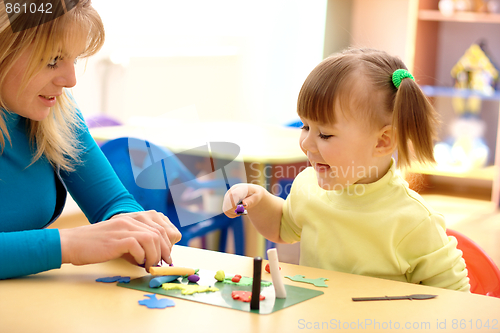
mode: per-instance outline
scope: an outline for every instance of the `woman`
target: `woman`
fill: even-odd
[[[74,0],[70,10],[52,20],[45,19],[42,12],[35,18],[32,14],[23,12],[23,6],[17,16],[8,17],[9,9],[0,5],[0,238],[0,279],[22,276],[60,267],[63,262],[78,265],[102,262],[120,257],[145,265],[146,269],[162,260],[171,263],[170,253],[173,244],[181,239],[180,233],[163,214],[152,211],[145,212],[122,185],[104,156],[90,135],[81,115],[67,90],[76,84],[74,65],[77,59],[94,55],[104,43],[104,31],[101,19],[88,0]],[[92,224],[74,229],[44,229],[60,216],[68,190]]]

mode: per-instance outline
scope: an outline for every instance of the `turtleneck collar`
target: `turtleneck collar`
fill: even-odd
[[[18,125],[18,123],[24,118],[19,115],[13,112],[7,111],[4,109],[0,109],[3,115],[3,118],[6,124],[7,128],[13,128]]]
[[[372,204],[377,201],[376,198],[387,195],[386,191],[390,191],[391,186],[386,186],[398,178],[398,172],[396,168],[396,164],[394,159],[392,159],[390,167],[386,174],[381,178],[375,182],[368,184],[357,184],[351,185],[341,190],[325,191],[328,197],[335,205],[348,206],[356,205],[355,206]]]

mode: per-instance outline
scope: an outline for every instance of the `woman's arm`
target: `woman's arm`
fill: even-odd
[[[0,279],[14,278],[52,269],[60,268],[61,264],[61,255],[59,233],[57,229],[45,229],[41,230],[35,230],[12,232],[0,232]]]
[[[106,220],[117,214],[142,211],[144,210],[134,199],[132,195],[127,191],[99,147],[91,136],[86,125],[82,123],[82,127],[79,131],[78,135],[81,150],[80,157],[81,161],[75,166],[75,171],[71,172],[61,172],[61,176],[68,190],[91,223],[94,223]]]
[[[95,260],[104,261],[114,256],[128,253],[141,263],[146,259],[146,267],[156,264],[162,258],[171,264],[170,252],[173,244],[181,240],[181,235],[166,216],[155,211],[144,212],[142,208],[125,188],[104,155],[91,136],[84,123],[78,136],[82,146],[81,161],[76,167],[75,171],[62,173],[63,179],[69,191],[91,223],[110,220],[105,227],[88,228],[79,230],[61,231],[61,246],[63,261],[78,264],[90,263]],[[90,254],[84,258],[79,254],[77,249],[93,244],[97,248],[102,247],[106,242],[104,238],[96,238],[101,240],[100,244],[94,243],[99,229],[117,242],[108,242],[107,246],[115,247],[103,252],[103,258]],[[87,244],[79,243],[77,235],[80,231],[87,236]]]

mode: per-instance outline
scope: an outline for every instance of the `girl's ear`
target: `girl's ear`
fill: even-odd
[[[387,155],[392,155],[396,147],[396,134],[392,126],[393,125],[385,125],[379,132],[377,140],[377,144],[374,152],[375,156],[379,157]]]

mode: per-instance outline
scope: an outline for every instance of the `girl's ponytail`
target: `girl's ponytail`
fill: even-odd
[[[409,167],[413,158],[422,163],[435,162],[433,151],[433,141],[436,137],[436,130],[438,122],[438,117],[436,112],[431,104],[411,75],[405,70],[411,76],[405,76],[399,80],[399,85],[397,79],[393,81],[397,90],[394,102],[393,111],[393,126],[396,130],[398,151],[398,164],[400,168]],[[396,74],[398,70],[393,73],[393,79]]]

